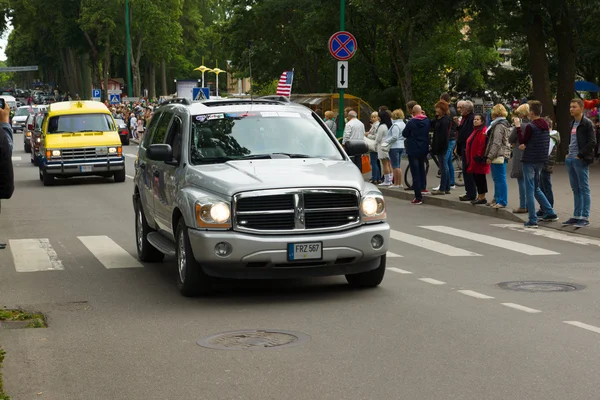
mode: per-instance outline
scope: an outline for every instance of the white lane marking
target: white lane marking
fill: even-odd
[[[391,252],[388,251],[387,253],[387,257],[392,258],[401,258],[404,256]]]
[[[507,307],[522,311],[529,313],[539,313],[542,311],[526,307],[518,304],[512,303],[500,303],[503,305]]]
[[[401,241],[412,245],[449,256],[481,256],[479,254],[468,251],[442,243],[427,239],[416,236],[393,230],[390,230],[390,237],[395,240]]]
[[[555,231],[540,229],[535,230],[529,229],[525,229],[522,224],[491,224],[491,226],[501,228],[505,228],[509,229],[513,231],[522,232],[528,233],[533,235],[568,242],[574,244],[587,245],[591,245],[600,246],[600,240],[595,239],[588,237],[576,235],[571,235]]]
[[[59,270],[64,270],[62,262],[55,251],[52,247],[48,239],[43,238],[41,239],[27,239],[9,240],[9,244],[13,258],[15,269],[19,272],[29,272]]]
[[[401,274],[412,274],[412,272],[397,268],[393,267],[388,267],[385,269]]]
[[[559,253],[541,248],[520,243],[516,241],[511,241],[502,239],[492,236],[475,233],[468,231],[445,226],[422,226],[422,228],[462,238],[489,245],[524,254],[533,256],[538,255],[558,255]]]
[[[101,263],[108,269],[129,268],[142,268],[143,266],[126,251],[111,239],[107,236],[79,236],[78,238],[98,260]]]
[[[446,284],[445,282],[430,278],[420,278],[419,280],[424,282],[427,283],[434,285],[442,285]]]
[[[136,158],[137,156],[138,155],[134,154],[125,153],[125,156],[128,157],[132,158]]]
[[[595,326],[586,324],[578,321],[563,321],[564,323],[594,332],[600,334],[600,328]]]
[[[480,299],[493,299],[495,298],[481,293],[480,293],[470,290],[458,290],[459,293],[472,297]]]
[[[126,175],[127,178],[134,179],[134,177],[129,175]]]
[[[12,161],[19,161],[23,158],[20,156],[12,156],[11,159],[12,157]]]

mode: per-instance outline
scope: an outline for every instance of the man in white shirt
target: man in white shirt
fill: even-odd
[[[364,125],[357,117],[357,112],[353,110],[348,112],[348,120],[345,126],[344,131],[342,144],[346,145],[345,144],[349,141],[364,140],[365,134],[365,129]],[[350,157],[357,167],[362,171],[362,156],[360,155]]]

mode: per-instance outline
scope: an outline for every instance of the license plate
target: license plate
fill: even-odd
[[[92,166],[80,166],[80,172],[92,172]]]
[[[311,243],[302,243],[288,244],[288,261],[314,260],[322,259],[322,242],[313,242]]]

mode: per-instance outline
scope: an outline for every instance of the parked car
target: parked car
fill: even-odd
[[[115,119],[115,121],[117,125],[119,136],[123,145],[129,145],[130,138],[129,133],[129,131],[127,125],[124,120],[120,119]]]
[[[13,132],[18,133],[18,132],[25,133],[26,121],[29,115],[33,114],[33,109],[28,106],[21,106],[16,109],[14,115],[12,119],[12,126]],[[27,150],[26,148],[26,152],[28,152]]]
[[[140,146],[135,164],[133,203],[135,213],[136,245],[139,259],[146,262],[159,262],[167,255],[177,257],[177,286],[183,296],[210,293],[215,278],[272,279],[343,275],[351,286],[362,288],[378,286],[384,278],[390,229],[386,219],[385,199],[377,186],[367,182],[349,156],[367,153],[368,149],[363,140],[346,143],[346,151],[317,115],[305,106],[266,99],[208,100],[192,103],[185,99],[172,99],[157,108]]]

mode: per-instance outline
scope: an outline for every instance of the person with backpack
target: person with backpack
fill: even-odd
[[[491,123],[487,130],[487,144],[485,154],[486,163],[490,165],[492,178],[494,183],[494,199],[489,205],[494,208],[506,208],[508,201],[508,188],[506,176],[506,166],[511,153],[508,140],[511,132],[511,125],[507,119],[508,113],[505,107],[501,104],[496,104],[491,111]]]

